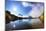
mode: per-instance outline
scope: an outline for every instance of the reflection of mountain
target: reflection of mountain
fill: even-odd
[[[7,24],[7,28],[12,27],[11,29],[22,29],[26,28],[24,29],[31,28],[31,29],[34,28],[43,28],[44,27],[43,22],[42,24],[39,20],[38,21],[36,17],[36,20],[34,17],[33,20],[31,16],[27,17],[20,17],[10,14],[10,12],[8,11],[5,12],[6,14],[5,13],[6,17],[6,23],[9,23],[8,25]],[[15,22],[11,23],[8,22],[11,22],[9,21],[18,21],[14,23]],[[24,20],[20,20],[21,19],[26,19]],[[15,23],[15,28],[14,26]],[[40,17],[41,17],[41,16],[40,15]],[[18,20],[19,19],[19,22]],[[23,23],[23,21],[24,21],[24,22]],[[35,21],[35,22],[34,23],[34,21]],[[11,26],[11,24],[12,24],[12,25]],[[31,25],[32,24],[34,25]]]
[[[15,15],[11,14],[10,13],[9,11],[5,11],[6,15],[5,13],[6,17],[6,23],[10,23],[8,22],[13,21],[20,19],[18,20],[23,19],[29,19],[33,17],[28,16],[30,17],[19,17]]]
[[[6,17],[5,20],[6,18],[6,23],[10,23],[8,22],[13,21],[19,19],[23,19],[21,18],[16,16],[9,13],[11,12],[7,11],[5,12],[6,14],[5,13]]]
[[[15,20],[18,20],[18,19],[21,20],[21,19],[36,19],[37,17],[36,18],[32,18],[30,15],[29,17],[18,17],[19,16],[13,15],[13,14],[10,14],[10,12],[9,11],[5,11],[6,14],[5,15],[6,15],[6,18],[5,19],[6,19],[6,23],[9,23],[10,21],[15,21]],[[41,17],[40,17],[41,18]],[[42,19],[41,20],[42,20]]]

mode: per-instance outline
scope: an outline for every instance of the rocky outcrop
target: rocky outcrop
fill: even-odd
[[[6,23],[10,23],[8,22],[16,20],[18,19],[18,17],[12,14],[11,15],[9,11],[5,11],[5,15]]]
[[[10,22],[10,21],[14,21],[20,19],[18,20],[25,19],[30,19],[32,17],[28,18],[30,17],[26,17],[22,18],[24,17],[19,17],[15,15],[11,14],[8,10],[4,12],[6,13],[5,14],[6,24]]]

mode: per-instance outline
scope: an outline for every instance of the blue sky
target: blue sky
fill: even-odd
[[[30,10],[31,12],[32,8],[31,6],[24,7],[21,2],[15,2],[13,1],[14,2],[10,1],[7,2],[6,3],[6,10],[10,10],[13,11],[10,9],[13,9],[13,6],[15,8],[18,14],[20,12],[21,15],[27,15]],[[16,9],[16,8],[17,8],[18,9]]]
[[[33,2],[35,3],[31,2],[27,2],[17,1],[6,1],[5,6],[6,10],[10,11],[12,15],[13,14],[17,16],[30,16],[35,17],[36,15],[36,17],[40,16],[43,11],[43,3],[37,3]],[[41,9],[41,7],[42,7],[42,8]],[[40,11],[41,11],[41,12],[40,13]]]

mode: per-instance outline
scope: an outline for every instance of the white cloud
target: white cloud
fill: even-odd
[[[43,12],[43,6],[33,6],[32,9],[33,10],[29,12],[29,15],[33,17],[39,17]],[[41,8],[38,8],[39,7]]]
[[[26,2],[22,2],[22,4],[25,8],[26,7],[30,5]]]
[[[10,13],[13,14],[17,16],[17,8],[15,6],[11,6],[13,7],[8,11],[12,12]]]
[[[22,2],[22,5],[25,7],[30,6],[34,6],[30,3],[26,2]]]

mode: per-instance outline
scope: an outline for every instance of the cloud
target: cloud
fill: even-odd
[[[43,12],[43,8],[44,10],[43,6],[41,6],[40,4],[32,7],[32,11],[29,12],[29,15],[33,17],[39,17]]]
[[[17,17],[17,11],[18,13],[17,8],[18,7],[12,6],[10,10],[8,11],[12,12],[10,13],[16,15]]]
[[[25,7],[29,6],[29,3],[25,2],[22,2],[22,5]]]

